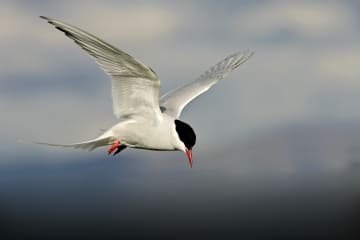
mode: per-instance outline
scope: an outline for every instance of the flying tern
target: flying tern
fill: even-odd
[[[107,152],[116,154],[128,147],[155,150],[179,150],[185,152],[192,168],[192,150],[196,141],[196,134],[189,124],[179,120],[183,108],[192,100],[208,90],[253,55],[251,51],[238,52],[228,56],[210,68],[195,80],[160,97],[159,93],[160,85],[160,80],[155,71],[121,50],[109,44],[97,37],[77,27],[55,19],[41,16],[71,39],[89,54],[112,79],[112,90],[113,112],[120,121],[96,138],[91,140],[70,144],[39,143],[53,146],[70,147],[91,150],[103,146],[110,146]]]

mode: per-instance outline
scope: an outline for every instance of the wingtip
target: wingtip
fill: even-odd
[[[247,49],[243,51],[238,52],[240,53],[248,58],[249,58],[255,54],[255,51],[253,50]]]
[[[54,19],[41,15],[40,17],[39,15],[40,18],[45,20],[46,21],[51,24],[53,24]]]
[[[228,59],[238,59],[235,62],[237,63],[234,65],[238,66],[246,61],[250,58],[255,54],[255,51],[254,51],[247,49],[246,50],[238,51],[234,53],[231,55],[228,56],[223,60]]]
[[[246,54],[246,60],[250,59],[255,53],[256,52],[252,50],[248,50]]]
[[[248,56],[249,58],[253,56],[255,54],[255,50],[248,50]]]
[[[232,70],[233,70],[238,67],[242,64],[248,60],[253,56],[255,52],[248,49],[247,50],[241,51],[238,52],[230,56],[229,58],[231,58],[235,59],[232,65]]]

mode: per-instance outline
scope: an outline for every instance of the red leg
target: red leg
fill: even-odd
[[[115,141],[108,150],[109,155],[110,154],[116,149],[118,149],[116,148],[120,145],[120,141]]]

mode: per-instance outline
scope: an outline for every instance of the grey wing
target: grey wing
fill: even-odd
[[[137,115],[149,117],[156,117],[160,116],[159,103],[159,93],[160,81],[155,72],[151,69],[124,52],[114,47],[95,36],[67,23],[57,20],[41,16],[58,29],[63,32],[83,49],[90,54],[100,66],[112,79],[112,90],[113,108],[114,114],[118,117],[126,118],[132,116]]]
[[[250,58],[254,53],[249,51],[239,52],[228,56],[224,59],[213,66],[204,73],[196,80],[184,86],[174,90],[166,94],[160,98],[160,102],[161,110],[174,117],[177,118],[179,117],[184,107],[192,100],[208,90],[219,81],[227,76],[228,74]]]

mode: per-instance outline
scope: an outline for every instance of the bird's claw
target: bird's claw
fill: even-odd
[[[113,156],[114,156],[119,153],[126,148],[126,145],[120,145],[116,148],[118,149],[114,152]]]

